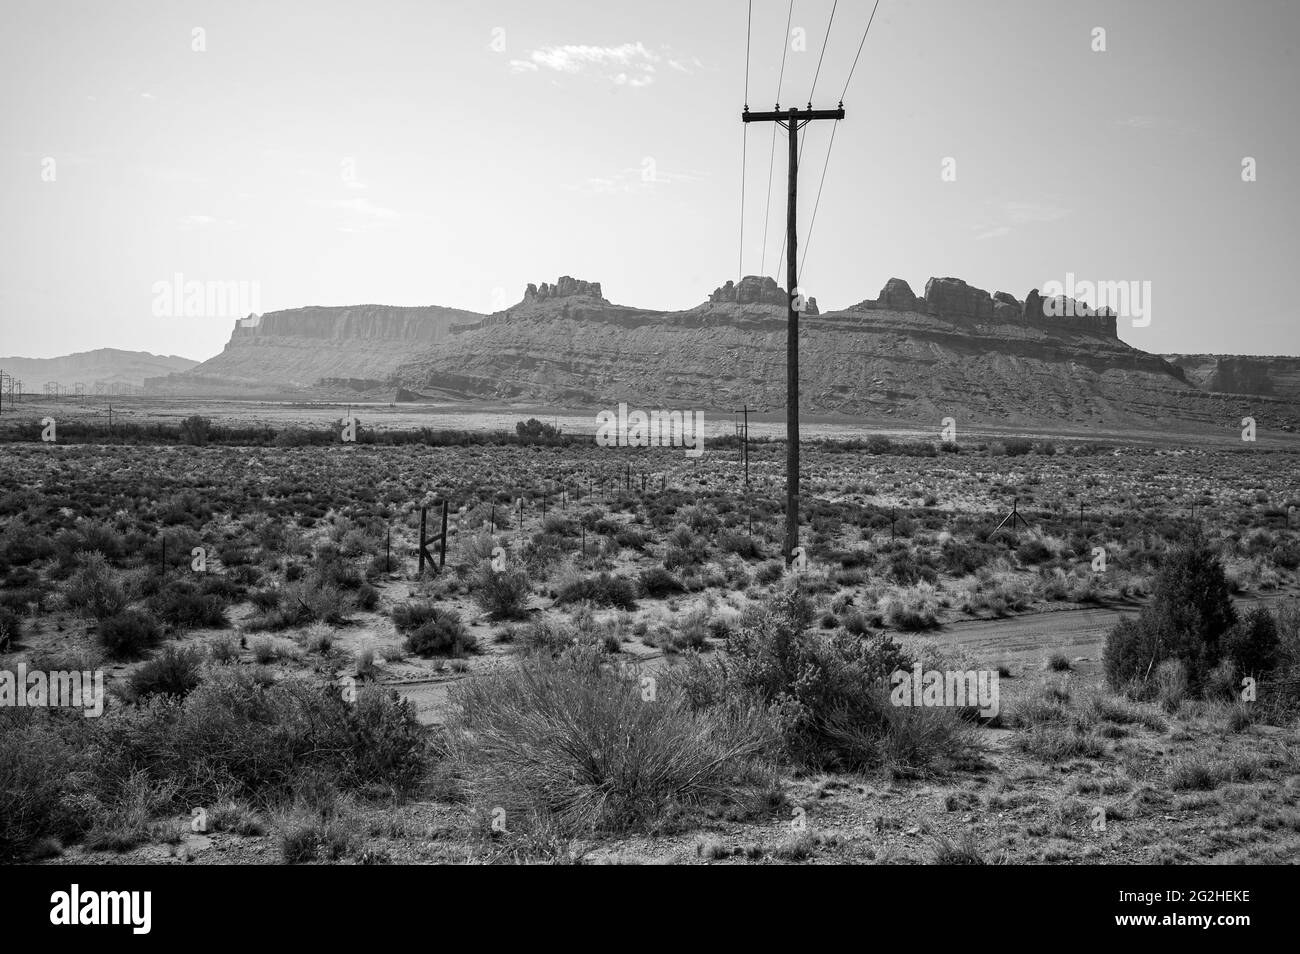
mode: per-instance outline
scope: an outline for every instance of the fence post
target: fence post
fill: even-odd
[[[424,571],[426,555],[426,507],[421,506],[418,554],[418,576],[422,577]]]

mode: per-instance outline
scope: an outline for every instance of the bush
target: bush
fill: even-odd
[[[1175,659],[1183,663],[1191,690],[1199,691],[1208,673],[1216,667],[1222,654],[1221,640],[1237,622],[1223,565],[1202,537],[1194,536],[1183,546],[1173,551],[1160,563],[1151,603],[1133,620],[1123,620],[1109,633],[1103,655],[1103,665],[1109,685],[1116,691],[1134,683],[1141,687],[1148,683],[1156,667],[1165,659]]]
[[[565,584],[560,590],[556,599],[557,603],[590,602],[598,606],[609,606],[627,610],[636,609],[634,586],[627,580],[609,573],[603,572],[594,576],[578,579]]]
[[[745,786],[767,776],[760,762],[768,740],[756,716],[695,711],[672,686],[660,686],[654,704],[643,702],[639,680],[625,679],[598,664],[599,653],[586,647],[565,652],[559,659],[531,655],[516,669],[462,682],[453,689],[454,713],[448,724],[448,747],[473,801],[484,809],[501,807],[512,830],[551,828],[567,833],[649,828],[677,807],[736,800]]]
[[[437,617],[442,611],[432,602],[408,602],[397,603],[393,608],[390,615],[395,625],[399,631],[408,632]]]
[[[471,587],[478,602],[485,611],[497,619],[519,619],[526,615],[526,605],[530,589],[527,576],[523,570],[513,569],[495,570],[488,560],[479,565],[471,581]]]
[[[185,443],[198,446],[206,445],[211,435],[212,425],[211,419],[198,415],[192,415],[180,423],[180,436]]]
[[[919,767],[957,755],[970,745],[971,733],[954,710],[891,705],[889,683],[892,672],[912,666],[909,655],[885,634],[860,639],[842,631],[832,633],[809,631],[812,610],[806,598],[793,590],[778,595],[768,606],[745,621],[727,641],[727,660],[689,659],[678,676],[689,699],[697,706],[760,704],[773,712],[787,752],[800,765],[822,771],[856,771],[885,764]]]
[[[450,656],[459,657],[478,651],[477,642],[464,626],[458,614],[453,611],[435,608],[432,615],[414,629],[406,638],[405,645],[408,651],[422,657],[437,656]]]
[[[203,655],[198,649],[190,649],[167,646],[160,656],[143,664],[128,678],[125,694],[131,701],[139,701],[154,695],[178,697],[184,697],[200,684],[200,671]]]
[[[354,597],[354,601],[357,608],[366,611],[373,611],[378,605],[380,598],[380,593],[377,588],[367,583],[359,587]]]
[[[100,644],[111,658],[118,660],[139,659],[162,640],[162,631],[151,615],[135,610],[127,610],[101,621],[98,626],[98,636]]]
[[[685,592],[685,588],[677,577],[663,567],[653,566],[641,572],[639,578],[640,589],[647,598],[662,598],[677,593]]]
[[[0,607],[0,653],[8,652],[21,641],[23,633],[22,620],[18,615],[9,609]]]
[[[113,616],[125,609],[129,601],[125,591],[118,581],[117,575],[109,566],[104,554],[97,551],[91,551],[79,555],[76,559],[77,568],[64,586],[64,600],[72,611],[98,620]]]
[[[1237,672],[1243,675],[1257,675],[1272,671],[1279,662],[1280,641],[1276,622],[1269,610],[1262,606],[1255,606],[1229,631],[1224,643],[1225,656],[1235,665]]]
[[[154,700],[145,705],[112,711],[103,721],[101,773],[110,789],[138,771],[171,785],[177,807],[214,803],[229,797],[252,799],[262,805],[291,797],[322,778],[329,779],[329,788],[346,791],[378,785],[397,791],[412,791],[422,774],[426,750],[424,734],[409,703],[378,687],[362,687],[350,705],[333,686],[314,686],[295,680],[268,683],[243,669],[224,668],[215,672],[183,700]]]
[[[0,707],[0,858],[11,859],[28,853],[42,838],[72,839],[88,826],[88,808],[95,805],[89,771],[94,765],[82,750],[81,740],[97,720],[86,720],[58,710]]]
[[[182,629],[195,628],[221,628],[227,625],[225,601],[219,596],[203,592],[200,586],[187,580],[168,583],[149,599],[149,608],[160,620]]]

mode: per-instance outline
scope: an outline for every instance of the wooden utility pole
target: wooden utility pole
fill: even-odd
[[[743,468],[744,468],[744,478],[745,486],[748,487],[750,482],[749,473],[748,425],[748,414],[751,409],[749,409],[746,402],[739,413],[743,414],[743,424],[739,430],[739,436],[741,440]]]
[[[788,305],[787,322],[787,469],[786,492],[786,530],[783,550],[785,562],[789,567],[798,543],[799,450],[798,365],[798,312],[795,306],[798,290],[796,238],[798,151],[798,130],[812,120],[842,120],[846,112],[841,104],[835,110],[798,109],[793,107],[786,111],[780,111],[779,103],[773,112],[750,112],[746,106],[742,114],[742,122],[777,122],[789,131],[787,230],[787,291]]]

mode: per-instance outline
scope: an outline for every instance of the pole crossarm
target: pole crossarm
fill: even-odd
[[[787,110],[767,111],[762,112],[745,109],[742,113],[742,121],[747,123],[752,122],[777,122],[788,128],[788,123],[792,118],[801,125],[810,120],[840,120],[845,118],[845,111],[842,105],[835,109],[798,109],[793,107]]]

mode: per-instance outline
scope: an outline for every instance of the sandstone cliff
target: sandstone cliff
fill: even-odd
[[[401,362],[443,340],[452,324],[469,322],[481,317],[478,313],[435,306],[413,307],[360,305],[336,307],[313,306],[267,313],[236,321],[230,340],[221,353],[186,372],[148,380],[147,387],[154,391],[194,391],[213,392],[297,388],[311,386],[325,379],[353,379],[388,380]]]
[[[892,279],[877,297],[839,311],[805,314],[801,322],[801,406],[806,412],[935,422],[946,416],[983,423],[1156,424],[1178,420],[1219,426],[1244,412],[1237,402],[1212,397],[1187,381],[1185,370],[1119,340],[1114,316],[1105,313],[1053,319],[1035,290],[1022,301],[1005,292],[991,294],[953,278],[935,278],[918,297],[904,280]],[[438,388],[485,397],[603,408],[624,401],[646,405],[719,409],[749,405],[777,409],[785,402],[785,294],[772,279],[752,277],[720,287],[700,306],[681,312],[662,312],[610,304],[597,292],[552,296],[526,295],[519,304],[480,321],[453,327],[447,338],[397,370],[397,384],[417,390]],[[1296,405],[1256,398],[1249,409],[1262,421],[1289,421],[1298,417]]]
[[[1188,381],[1206,391],[1233,394],[1269,396],[1300,403],[1300,357],[1272,356],[1247,356],[1192,354],[1173,354],[1163,356],[1186,373]]]

